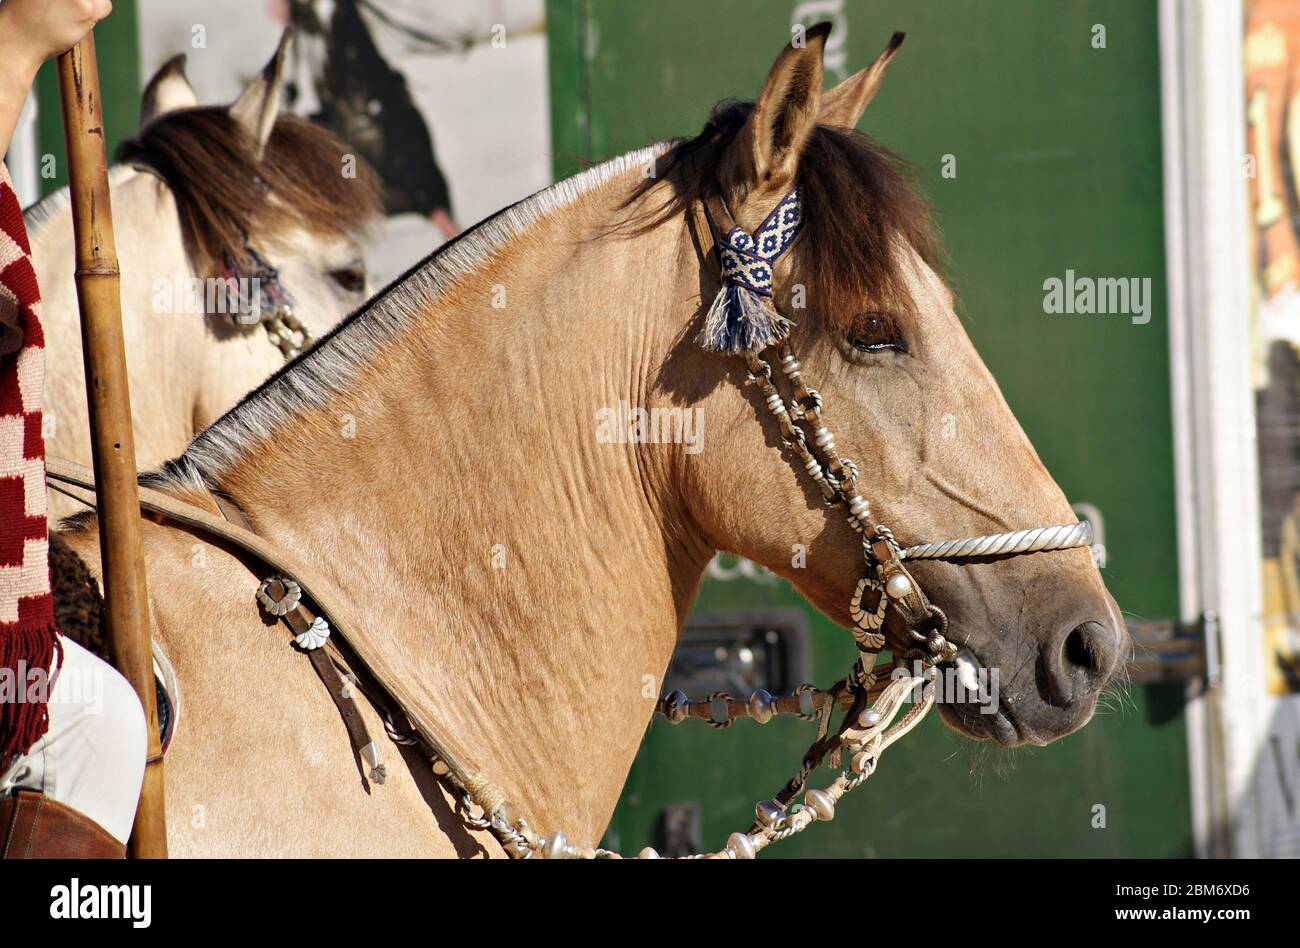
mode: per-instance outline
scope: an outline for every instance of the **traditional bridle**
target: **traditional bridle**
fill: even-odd
[[[873,518],[869,502],[858,492],[856,464],[839,455],[823,413],[823,397],[803,381],[799,364],[786,342],[791,322],[773,307],[774,263],[793,243],[802,225],[802,208],[797,189],[785,197],[752,235],[738,228],[720,197],[709,197],[703,207],[719,253],[720,289],[707,315],[699,341],[706,349],[740,356],[780,430],[783,446],[791,451],[828,506],[841,506],[852,529],[861,535],[865,570],[849,603],[858,654],[850,673],[824,691],[807,684],[779,699],[760,689],[742,701],[721,692],[693,702],[678,690],[657,702],[656,710],[674,724],[693,716],[721,729],[746,716],[762,724],[783,713],[818,722],[817,735],[790,781],[771,798],[756,803],[756,820],[747,831],[731,833],[723,850],[694,858],[750,858],[770,844],[803,831],[814,822],[832,820],[837,802],[872,775],[884,750],[916,726],[935,704],[937,667],[956,658],[957,648],[947,637],[947,616],[927,596],[903,563],[908,560],[1002,556],[1091,546],[1091,529],[1085,522],[902,547],[888,528]],[[521,858],[621,858],[610,850],[572,846],[561,831],[539,836],[523,819],[510,819],[504,794],[482,774],[467,773],[420,727],[405,731],[392,722],[401,714],[381,695],[377,703],[387,709],[389,736],[396,742],[420,745],[430,757],[434,773],[455,785],[462,794],[461,816],[468,825],[493,833],[510,856]],[[886,644],[885,623],[890,608],[900,616],[905,636],[887,676],[874,667]],[[303,630],[323,622],[296,598],[286,621],[304,649]],[[841,771],[825,789],[807,789],[802,803],[793,803],[814,770],[827,760]],[[774,350],[794,397],[782,396],[763,352]],[[353,745],[383,779],[375,747],[361,729]],[[273,592],[289,581],[273,576],[262,587]],[[847,708],[838,729],[830,730],[834,709]],[[264,608],[276,614],[277,594],[262,597]],[[908,695],[914,695],[914,705],[899,717]],[[639,857],[658,858],[648,847]]]
[[[295,313],[293,297],[282,283],[278,269],[268,262],[245,240],[244,249],[244,263],[227,254],[222,265],[221,280],[256,280],[259,294],[256,308],[240,294],[238,312],[208,313],[208,315],[225,317],[233,325],[242,329],[258,323],[265,329],[268,339],[282,354],[287,363],[315,342],[309,331]],[[152,175],[167,187],[172,186],[163,175],[147,163],[135,162],[130,165],[139,172]],[[264,197],[266,187],[259,179],[257,191]]]
[[[776,260],[791,247],[803,224],[802,207],[797,189],[785,196],[752,235],[738,227],[719,195],[706,198],[703,209],[717,249],[721,287],[706,316],[699,342],[706,350],[741,356],[781,434],[783,448],[789,449],[829,506],[841,506],[852,529],[861,535],[865,569],[849,604],[858,655],[849,674],[824,691],[807,684],[779,699],[760,689],[743,701],[721,692],[693,702],[678,690],[662,698],[655,709],[674,724],[694,716],[721,730],[746,716],[762,724],[783,713],[819,722],[817,735],[793,777],[772,798],[756,803],[756,819],[747,831],[731,833],[725,848],[704,858],[750,858],[770,844],[803,831],[814,822],[832,820],[837,802],[872,775],[884,750],[916,726],[935,703],[937,667],[956,658],[957,646],[947,638],[948,622],[943,610],[931,601],[903,563],[907,560],[956,560],[1088,547],[1092,542],[1090,525],[1084,522],[902,547],[888,528],[873,517],[870,505],[858,489],[856,464],[837,453],[834,438],[824,418],[822,396],[804,382],[799,364],[786,342],[792,322],[773,306]],[[512,824],[495,818],[490,805],[473,825],[493,831],[511,855],[553,858],[616,857],[616,852],[570,846],[560,831],[541,838],[521,820]],[[886,644],[885,623],[890,608],[900,616],[905,638],[887,675],[875,671],[875,662]],[[802,805],[791,802],[804,789],[809,775],[827,759],[841,771],[826,789],[807,789]],[[762,354],[774,350],[794,397],[787,399],[777,388],[772,367]],[[831,715],[836,707],[848,708],[838,728],[831,733]],[[912,708],[898,717],[908,695],[917,696]],[[659,855],[647,847],[640,855],[651,859]]]
[[[904,565],[905,560],[955,560],[1078,548],[1092,545],[1090,524],[1083,522],[901,547],[890,529],[872,517],[871,506],[858,490],[856,464],[836,452],[835,440],[823,416],[823,397],[804,382],[799,364],[786,342],[792,321],[774,309],[775,261],[792,245],[804,222],[797,188],[784,197],[752,235],[738,227],[718,193],[704,200],[704,213],[718,250],[721,287],[707,315],[699,341],[705,349],[744,357],[749,375],[780,430],[783,448],[791,451],[828,506],[841,506],[852,529],[861,535],[865,569],[849,604],[858,656],[851,673],[824,692],[806,685],[782,699],[759,689],[743,702],[721,692],[694,703],[678,690],[662,699],[657,709],[673,724],[694,716],[720,729],[744,716],[763,724],[781,712],[820,722],[818,734],[794,777],[771,799],[756,804],[756,821],[747,833],[733,833],[721,855],[747,859],[770,843],[800,832],[814,821],[832,819],[836,802],[872,774],[883,750],[914,727],[934,704],[936,667],[955,658],[958,647],[947,638],[948,621]],[[883,628],[890,608],[899,614],[906,639],[895,658],[886,686],[873,668],[887,640]],[[849,763],[827,789],[808,791],[803,805],[790,806],[811,772],[829,756],[836,767],[846,757]],[[770,347],[775,353],[794,397],[787,399],[775,385],[772,366],[761,354]],[[893,725],[905,696],[920,687],[920,698],[903,718]],[[849,708],[835,735],[829,735],[830,712],[837,706]],[[874,607],[866,602],[868,594],[876,597]]]
[[[655,709],[674,724],[693,716],[721,729],[746,716],[762,724],[783,713],[818,722],[817,734],[794,775],[773,797],[756,803],[756,819],[747,831],[731,833],[723,850],[692,858],[751,858],[766,846],[833,818],[838,800],[871,777],[884,750],[916,726],[936,702],[937,667],[957,656],[942,609],[930,601],[903,563],[908,560],[957,560],[1091,546],[1091,529],[1085,522],[902,547],[889,529],[873,518],[870,505],[858,490],[856,465],[839,455],[823,413],[823,397],[803,381],[799,365],[786,342],[790,321],[772,308],[773,263],[796,238],[803,219],[797,190],[786,196],[752,236],[738,229],[720,198],[706,200],[705,213],[717,239],[722,286],[707,316],[701,342],[707,349],[741,356],[788,448],[829,506],[841,506],[851,527],[861,535],[865,570],[849,603],[858,654],[850,673],[824,691],[807,684],[780,698],[758,689],[744,701],[720,692],[694,702],[677,690],[659,701]],[[369,779],[382,784],[387,774],[345,679],[358,685],[384,717],[389,738],[398,744],[418,747],[429,760],[433,774],[451,784],[461,797],[460,815],[468,826],[491,832],[513,858],[621,858],[607,849],[573,847],[561,831],[539,836],[523,818],[511,819],[504,794],[490,779],[459,764],[429,725],[411,712],[398,683],[380,679],[375,664],[346,634],[344,599],[305,562],[256,534],[236,504],[213,494],[224,521],[184,501],[142,486],[141,507],[182,525],[233,544],[275,571],[259,588],[257,600],[265,613],[285,621],[297,646],[308,654],[344,718],[355,753],[370,767]],[[94,506],[94,485],[88,471],[51,457],[47,468],[51,487]],[[874,664],[886,644],[885,624],[890,608],[899,615],[904,633],[887,675]],[[807,789],[802,803],[793,803],[813,771],[826,761],[840,771],[825,789]],[[774,350],[794,397],[781,395],[763,352]],[[834,709],[847,709],[838,727],[831,732]],[[914,705],[899,717],[908,695],[914,695]],[[649,847],[638,855],[658,858]]]

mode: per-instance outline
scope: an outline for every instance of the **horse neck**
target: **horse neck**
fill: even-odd
[[[681,624],[711,551],[688,528],[671,489],[671,446],[600,443],[596,431],[601,408],[646,404],[646,388],[667,344],[664,317],[698,279],[695,262],[675,280],[685,229],[671,224],[637,240],[574,240],[586,226],[586,207],[573,207],[544,217],[451,291],[418,303],[408,325],[361,366],[351,387],[288,423],[218,477],[260,532],[320,561],[370,624],[366,634],[409,674],[423,712],[472,766],[492,776],[538,827],[563,827],[573,838],[595,840],[612,811],[650,715]]]

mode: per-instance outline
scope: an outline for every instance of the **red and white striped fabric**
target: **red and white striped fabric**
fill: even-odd
[[[42,416],[44,369],[44,340],[40,317],[40,297],[19,201],[7,168],[0,162],[0,771],[16,755],[25,753],[48,728],[47,698],[62,651],[54,621],[48,560],[47,504]],[[28,683],[39,680],[46,671],[49,675],[42,688],[31,688]]]

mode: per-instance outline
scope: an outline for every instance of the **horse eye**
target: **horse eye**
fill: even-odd
[[[366,272],[364,268],[345,268],[332,271],[328,274],[343,290],[352,293],[358,293],[364,291],[366,279]]]
[[[893,319],[886,314],[869,314],[864,318],[861,328],[847,336],[849,342],[855,349],[865,352],[891,351],[907,352],[907,346],[895,326]]]

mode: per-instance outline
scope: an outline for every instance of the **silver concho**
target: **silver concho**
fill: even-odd
[[[882,592],[882,585],[876,580],[868,575],[860,579],[850,604],[850,610],[851,618],[858,627],[867,631],[874,631],[880,629],[884,622],[885,614],[888,608],[888,599],[882,594],[874,611],[869,612],[864,609],[862,601],[864,594],[869,590],[878,593]]]
[[[330,629],[327,621],[322,617],[317,616],[309,628],[296,635],[294,641],[301,648],[308,651],[319,648],[324,645],[330,634]]]
[[[912,583],[909,577],[901,573],[890,577],[886,585],[886,592],[889,597],[896,599],[901,599],[906,597],[911,594],[913,587]]]
[[[273,576],[265,580],[259,587],[256,596],[263,609],[269,614],[276,617],[283,617],[298,605],[301,599],[302,591],[298,583],[291,579]],[[276,599],[270,595],[268,588],[271,583],[278,580],[286,589],[281,599]]]

